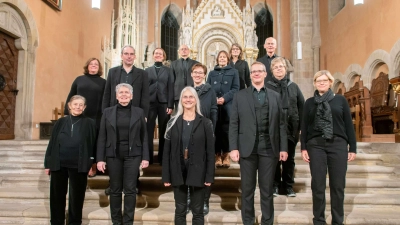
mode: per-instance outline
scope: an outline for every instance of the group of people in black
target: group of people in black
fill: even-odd
[[[180,59],[173,61],[170,66],[163,65],[167,57],[163,48],[156,48],[153,53],[154,65],[144,70],[134,67],[135,49],[131,46],[124,46],[121,51],[122,65],[110,69],[106,81],[101,76],[103,72],[100,60],[91,57],[83,67],[84,75],[77,77],[73,83],[67,99],[65,116],[56,122],[45,156],[45,171],[50,177],[50,202],[51,224],[64,224],[65,218],[66,195],[69,189],[68,224],[81,224],[87,178],[108,170],[111,220],[113,224],[133,224],[139,182],[140,168],[145,168],[157,161],[162,167],[162,181],[165,187],[172,186],[175,200],[175,224],[186,224],[186,214],[191,210],[193,215],[192,224],[204,224],[204,217],[209,211],[209,202],[216,167],[230,167],[231,161],[240,162],[241,184],[241,211],[243,224],[253,224],[255,220],[254,197],[257,180],[260,188],[261,224],[274,224],[273,198],[283,192],[289,197],[295,197],[294,184],[295,150],[300,138],[302,159],[311,165],[314,224],[325,224],[325,178],[328,170],[331,194],[332,224],[343,224],[344,218],[343,204],[347,162],[355,159],[356,143],[349,107],[344,97],[333,94],[331,89],[334,79],[328,71],[319,71],[314,75],[313,83],[316,90],[313,97],[304,102],[304,97],[297,84],[290,80],[287,60],[275,54],[276,40],[272,37],[265,40],[266,55],[260,58],[250,66],[243,58],[243,50],[239,44],[233,44],[229,53],[223,50],[218,53],[214,69],[207,74],[207,66],[189,58],[190,50],[186,45],[179,46]],[[157,159],[153,159],[154,151],[153,140],[156,123],[160,134]]]

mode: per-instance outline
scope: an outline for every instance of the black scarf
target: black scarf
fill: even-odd
[[[199,97],[204,94],[208,92],[211,88],[211,85],[207,83],[206,83],[204,84],[203,84],[199,86],[195,87],[195,89]]]
[[[323,133],[323,138],[328,139],[332,139],[333,137],[333,126],[332,113],[331,108],[328,102],[332,100],[334,98],[334,94],[330,88],[327,92],[326,92],[321,96],[317,89],[314,93],[314,102],[317,106],[316,112],[314,120],[314,129],[318,131],[322,131]]]
[[[268,81],[267,84],[272,84],[270,85],[274,86],[275,91],[281,94],[282,107],[283,109],[287,109],[289,108],[288,91],[287,87],[289,79],[286,76],[280,80],[276,79],[273,75],[272,77],[272,81]]]

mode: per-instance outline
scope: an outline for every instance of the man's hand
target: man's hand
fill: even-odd
[[[142,168],[147,168],[149,165],[149,161],[145,160],[142,160],[141,165]]]
[[[45,169],[45,173],[46,175],[50,175],[51,171],[50,173],[50,169]]]
[[[231,161],[238,162],[239,160],[240,155],[238,150],[232,150],[230,153],[230,158],[233,160]]]
[[[171,186],[171,183],[164,183],[164,186],[167,187]]]
[[[288,157],[288,153],[286,152],[282,152],[284,151],[280,152],[280,157],[279,161],[286,161]]]
[[[168,109],[167,107],[166,112],[169,116],[171,114],[173,110],[169,108]]]
[[[348,160],[349,162],[355,160],[356,156],[356,153],[350,152],[348,154]]]
[[[103,161],[99,161],[97,164],[97,169],[102,172],[104,173],[104,172],[106,168],[106,163]]]
[[[310,161],[309,156],[307,150],[301,150],[301,154],[304,161],[309,163]]]
[[[211,186],[211,183],[209,183],[205,182],[204,185],[207,186]]]

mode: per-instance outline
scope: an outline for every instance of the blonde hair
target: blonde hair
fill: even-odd
[[[188,86],[182,89],[180,96],[177,112],[170,120],[167,125],[167,127],[164,136],[165,138],[170,139],[167,136],[168,131],[171,129],[176,122],[176,121],[179,117],[179,116],[183,115],[182,98],[184,92],[186,91],[190,91],[195,98],[196,102],[195,110],[197,114],[201,115],[202,117],[202,114],[200,110],[200,101],[197,94],[196,90],[192,87]]]
[[[315,87],[316,79],[321,76],[326,75],[331,82],[330,85],[331,88],[333,84],[335,80],[335,79],[328,70],[323,70],[319,71],[315,74],[313,78],[313,83]]]

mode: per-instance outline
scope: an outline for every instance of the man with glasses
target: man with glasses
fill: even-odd
[[[275,170],[278,161],[285,161],[287,158],[287,136],[286,132],[285,119],[282,115],[282,108],[279,94],[266,88],[264,84],[264,80],[267,75],[265,66],[260,62],[254,62],[250,70],[251,86],[238,92],[234,97],[231,112],[229,131],[229,146],[231,159],[234,161],[240,161],[241,183],[242,196],[241,197],[241,211],[243,224],[247,225],[254,224],[255,220],[254,196],[257,180],[257,170],[260,193],[260,200],[262,216],[261,224],[265,225],[274,223],[273,185]]]
[[[179,54],[181,58],[176,60],[171,63],[171,67],[174,77],[174,98],[175,108],[176,110],[179,102],[179,99],[182,89],[187,86],[193,86],[193,80],[191,76],[191,70],[193,65],[200,62],[198,62],[189,58],[190,52],[190,50],[187,45],[182,45],[179,47],[178,54]]]

